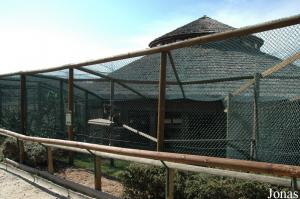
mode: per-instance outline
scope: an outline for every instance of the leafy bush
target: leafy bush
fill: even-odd
[[[174,197],[179,199],[232,199],[230,198],[239,199],[252,199],[267,198],[269,193],[269,188],[276,190],[283,190],[283,187],[273,186],[268,184],[239,180],[232,178],[215,176],[203,174],[198,174],[183,172],[176,172],[174,184]],[[121,180],[124,186],[124,198],[127,199],[131,198],[134,199],[161,199],[165,198],[165,169],[157,167],[141,165],[142,164],[131,164],[126,171],[122,173]]]
[[[45,165],[47,161],[47,152],[45,147],[39,144],[31,142],[25,142],[24,145],[25,154],[25,158],[24,160],[25,164],[32,166],[38,166]],[[16,140],[11,138],[6,138],[2,145],[4,157],[17,161],[19,160],[19,153],[18,144]]]
[[[123,197],[126,199],[165,199],[165,184],[166,174],[165,169],[159,168],[161,167],[148,166],[141,164],[130,164],[127,170],[122,172],[120,175],[120,178],[122,182],[124,187],[125,187]],[[179,199],[183,198],[184,190],[184,184],[179,182],[184,182],[186,177],[185,173],[176,173],[174,181],[175,187],[175,199]]]
[[[248,199],[267,198],[269,195],[269,189],[271,188],[274,190],[284,190],[284,187],[273,186],[269,184],[240,180],[234,178],[214,176],[210,175],[199,174],[195,175],[190,175],[186,182],[185,197],[189,199],[191,198],[208,199],[212,198],[219,199],[229,199],[233,198],[242,199]]]
[[[165,173],[162,169],[155,167],[150,167],[138,164],[130,164],[127,171],[122,174],[121,175],[121,180],[125,188],[124,191],[124,198],[127,199],[141,199],[145,198],[150,199],[157,199],[164,198],[164,186]]]
[[[19,152],[17,143],[16,139],[10,138],[6,138],[2,145],[2,152],[4,157],[17,161],[19,160]]]
[[[25,142],[24,146],[25,150],[25,163],[31,166],[33,166],[46,165],[47,161],[47,151],[45,147],[40,144],[31,142]]]

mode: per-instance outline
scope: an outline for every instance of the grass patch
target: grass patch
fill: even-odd
[[[111,166],[110,164],[110,160],[108,159],[104,159],[102,160],[101,169],[102,173],[106,175],[115,179],[120,179],[120,174],[128,167],[129,163],[126,161],[118,160],[114,160],[114,166]],[[94,159],[91,155],[81,154],[76,154],[74,160],[74,166],[79,168],[91,170],[94,170]],[[57,158],[56,159],[65,163],[69,162],[68,161],[68,157],[66,156]]]

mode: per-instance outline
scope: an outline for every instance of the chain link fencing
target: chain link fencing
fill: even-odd
[[[166,99],[164,129],[164,151],[182,153],[270,162],[288,164],[299,165],[300,157],[299,89],[300,71],[300,64],[299,60],[294,61],[282,69],[263,77],[264,72],[300,51],[300,25],[286,27],[258,33],[251,35],[201,44],[169,51],[167,55],[166,74]],[[75,140],[106,145],[151,150],[156,150],[159,84],[161,59],[161,53],[148,55],[81,67],[75,70],[74,83],[74,130]],[[27,75],[26,81],[27,101],[27,135],[67,139],[67,130],[65,122],[68,100],[68,70],[63,70],[32,75]],[[10,130],[19,131],[20,100],[19,77],[15,76],[0,79],[1,107],[1,126]],[[98,118],[113,121],[113,125],[94,125],[87,121]],[[248,83],[249,85],[239,92],[235,92]]]

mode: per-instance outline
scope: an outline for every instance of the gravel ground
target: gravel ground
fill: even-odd
[[[65,198],[56,194],[51,192],[51,190],[44,189],[31,184],[23,179],[16,176],[1,169],[0,170],[0,199],[40,199],[38,198],[45,199],[61,199]]]

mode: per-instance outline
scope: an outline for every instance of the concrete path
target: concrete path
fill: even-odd
[[[22,178],[10,173],[0,169],[0,199],[53,199],[65,199],[65,197],[56,194],[51,191],[51,188],[47,189],[47,188],[38,187],[29,182]]]

